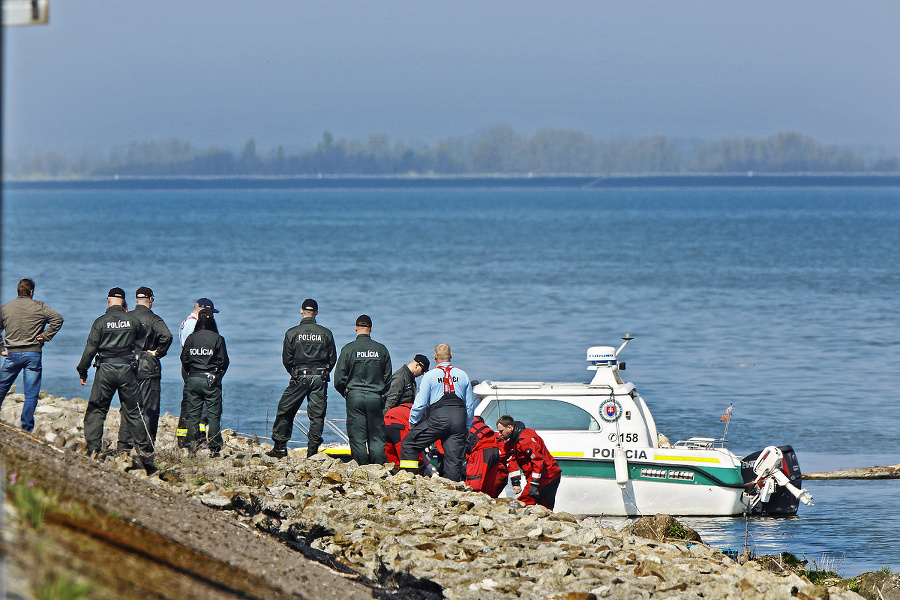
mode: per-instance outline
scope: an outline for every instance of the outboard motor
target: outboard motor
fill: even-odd
[[[796,454],[790,445],[777,447],[771,446],[743,458],[741,467],[743,480],[748,487],[747,494],[751,497],[749,506],[751,514],[769,515],[796,515],[800,501],[807,505],[812,505],[812,496],[805,490],[800,488],[803,480]]]

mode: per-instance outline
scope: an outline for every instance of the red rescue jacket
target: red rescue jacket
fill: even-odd
[[[540,489],[561,476],[561,470],[556,461],[550,453],[544,442],[533,429],[527,428],[521,422],[517,422],[514,436],[504,442],[504,456],[513,485],[521,485],[526,492],[530,484],[537,483]],[[527,480],[521,484],[517,482],[523,473]]]
[[[385,450],[387,459],[399,466],[400,464],[400,451],[402,441],[409,432],[410,428],[409,423],[409,419],[412,403],[404,403],[388,410],[384,417],[385,431]]]
[[[476,491],[481,491],[493,497],[498,497],[506,483],[507,475],[506,467],[501,460],[502,448],[502,441],[499,436],[477,416],[469,430],[466,457],[466,483]]]

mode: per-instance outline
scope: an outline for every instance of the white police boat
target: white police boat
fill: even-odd
[[[476,411],[492,427],[500,416],[508,414],[537,431],[563,471],[554,509],[584,515],[635,516],[661,513],[680,516],[723,516],[744,514],[795,515],[800,502],[812,505],[811,495],[800,487],[801,474],[796,455],[790,446],[769,446],[742,459],[726,449],[723,439],[696,437],[661,447],[654,417],[633,383],[621,380],[620,373],[626,366],[617,357],[632,338],[627,335],[619,348],[600,346],[587,349],[588,370],[596,371],[590,383],[499,382],[483,381],[473,389],[478,400]]]

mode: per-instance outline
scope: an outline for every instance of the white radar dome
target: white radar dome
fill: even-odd
[[[597,365],[603,364],[607,365],[616,364],[616,353],[615,348],[607,346],[597,346],[591,347],[587,350],[587,361],[592,364]]]

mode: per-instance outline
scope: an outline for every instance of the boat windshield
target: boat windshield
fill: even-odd
[[[596,431],[600,429],[599,423],[586,411],[581,408],[562,401],[550,399],[493,399],[480,414],[491,428],[495,428],[498,418],[503,415],[511,415],[515,420],[524,422],[527,427],[538,430]]]

